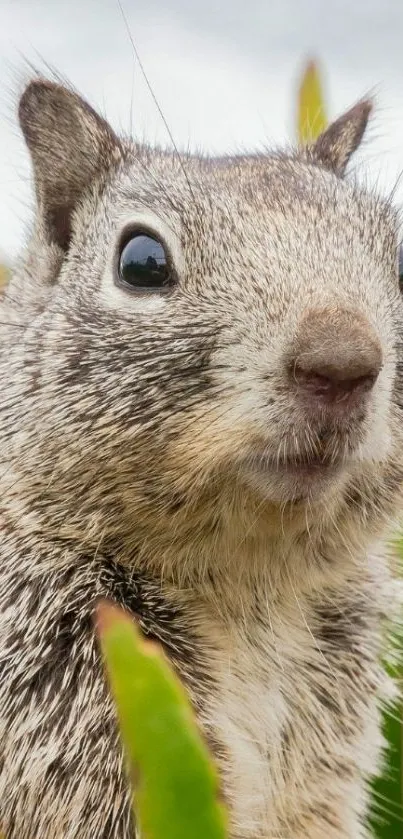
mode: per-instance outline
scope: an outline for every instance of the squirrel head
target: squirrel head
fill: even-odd
[[[20,100],[19,119],[31,156],[36,194],[36,220],[23,265],[11,285],[7,303],[26,326],[12,354],[25,417],[24,435],[20,436],[26,484],[57,527],[90,538],[116,539],[136,551],[144,544],[157,546],[164,537],[182,545],[231,529],[234,516],[246,527],[260,509],[260,527],[278,530],[285,507],[304,530],[308,510],[320,510],[321,533],[349,516],[369,530],[395,510],[403,477],[400,391],[401,351],[401,306],[397,269],[397,221],[389,204],[344,179],[346,167],[365,133],[371,102],[363,100],[332,124],[311,147],[293,152],[214,158],[167,152],[117,137],[109,125],[70,88],[37,78],[28,85]]]

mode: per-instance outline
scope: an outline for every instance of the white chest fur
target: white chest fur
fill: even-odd
[[[319,816],[319,829],[310,815],[314,810],[329,814],[337,796],[341,802],[351,788],[351,778],[357,768],[357,742],[374,767],[379,746],[375,704],[371,701],[373,709],[368,712],[368,686],[377,680],[377,667],[368,661],[360,672],[355,659],[348,651],[351,673],[346,675],[346,661],[339,649],[334,652],[316,636],[311,628],[312,614],[296,602],[280,618],[274,615],[233,625],[228,631],[215,627],[215,669],[216,689],[212,691],[203,722],[222,746],[221,772],[232,818],[232,839],[322,839],[324,824]],[[359,732],[359,719],[367,714],[370,743]],[[348,822],[351,817],[342,803],[333,819]],[[351,835],[330,829],[328,836]],[[357,785],[355,794],[358,800],[360,793]]]
[[[228,755],[224,768],[228,795],[230,799],[234,824],[241,837],[254,837],[260,835],[268,824],[274,790],[270,757],[280,753],[283,725],[287,716],[287,706],[276,678],[268,675],[267,661],[263,661],[246,639],[238,638],[232,652],[222,670],[216,700],[211,709],[213,726],[221,740]]]

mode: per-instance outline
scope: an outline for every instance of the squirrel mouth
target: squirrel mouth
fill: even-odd
[[[254,455],[248,459],[248,463],[249,467],[260,472],[297,473],[315,474],[339,468],[341,464],[341,458],[331,458],[313,454],[300,456],[296,455],[275,458],[271,455]]]
[[[255,453],[243,461],[241,470],[247,482],[257,489],[274,498],[279,494],[282,499],[288,498],[292,500],[300,499],[322,490],[331,482],[339,476],[345,463],[345,458],[341,456],[322,456],[311,453],[303,455],[293,455],[277,457],[262,453]]]

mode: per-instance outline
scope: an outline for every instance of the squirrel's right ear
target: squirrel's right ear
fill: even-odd
[[[42,79],[38,79],[31,82],[24,91],[19,104],[19,120],[32,160],[38,208],[48,241],[66,251],[70,241],[72,216],[77,205],[86,190],[96,178],[121,159],[122,149],[120,142],[106,121],[99,116],[88,104],[75,93],[64,86]]]
[[[332,171],[339,176],[343,176],[349,160],[360,144],[364,135],[373,106],[372,99],[366,99],[359,102],[353,107],[332,123],[324,131],[318,138],[314,144],[307,149],[308,157],[315,162]]]

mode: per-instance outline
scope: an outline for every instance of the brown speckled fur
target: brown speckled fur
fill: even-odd
[[[219,764],[224,795],[230,807],[232,839],[367,839],[367,782],[378,767],[382,745],[378,709],[394,692],[380,665],[390,620],[397,619],[402,597],[385,545],[401,504],[403,475],[402,354],[402,308],[397,279],[397,221],[389,205],[344,179],[344,169],[364,132],[371,104],[360,102],[305,152],[210,159],[166,153],[116,138],[111,129],[72,90],[37,79],[23,93],[18,116],[32,157],[37,204],[34,228],[1,307],[0,499],[0,822],[6,839],[127,839],[134,834],[121,754],[93,631],[92,612],[98,597],[110,597],[138,616],[145,632],[159,640],[188,687],[200,721]],[[369,321],[382,348],[383,367],[361,420],[332,424],[325,431],[308,423],[286,374],[285,360],[294,352],[301,320],[320,308],[337,334],[345,309]],[[165,241],[177,276],[176,287],[167,295],[133,295],[114,284],[118,244],[125,229],[145,226]],[[282,461],[318,451],[342,464],[332,479],[306,494],[280,471]],[[278,462],[278,471],[254,472],[245,459],[257,451]]]

